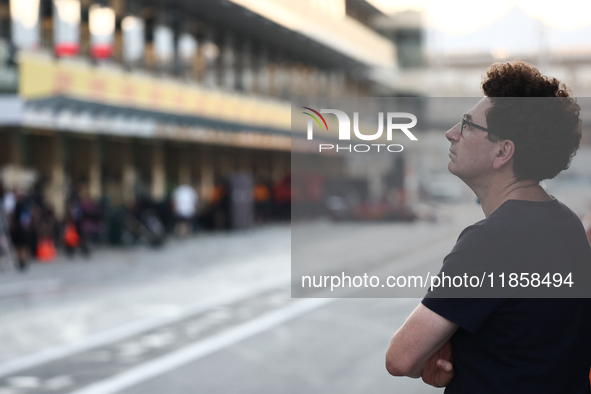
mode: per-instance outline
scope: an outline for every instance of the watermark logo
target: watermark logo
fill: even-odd
[[[328,131],[328,125],[322,114],[332,114],[336,116],[338,123],[338,136],[339,140],[351,140],[351,122],[349,116],[343,111],[335,109],[320,109],[320,112],[308,107],[301,107],[311,112],[302,112],[310,117],[307,123],[307,140],[313,140],[313,119],[321,127],[319,129]],[[415,115],[405,112],[388,112],[386,115],[386,137],[388,141],[392,141],[394,130],[400,130],[412,141],[417,141],[417,139],[409,129],[417,125],[417,119]],[[380,152],[380,147],[385,147],[390,152],[399,152],[403,150],[402,145],[396,144],[391,144],[387,146],[384,144],[362,144],[343,146],[328,144],[319,144],[319,151],[336,149],[336,151],[343,150],[359,152],[369,152],[374,147]],[[359,128],[359,113],[354,111],[353,118],[353,132],[356,138],[363,141],[374,141],[382,137],[384,130],[384,112],[378,112],[378,130],[373,134],[362,134]],[[399,123],[400,119],[406,119],[411,121],[406,123]],[[395,150],[391,149],[395,146]]]
[[[301,107],[303,108],[311,111],[315,114],[322,119],[327,131],[328,131],[328,126],[323,116],[317,111],[311,108],[307,107]],[[312,140],[313,138],[312,124],[311,120],[308,121],[308,125],[307,134],[308,140]],[[301,112],[309,116],[315,120],[316,120],[322,131],[322,125],[317,117],[307,112]]]

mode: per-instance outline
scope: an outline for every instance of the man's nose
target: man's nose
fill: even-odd
[[[459,140],[460,136],[460,123],[458,123],[455,125],[445,133],[445,137],[451,142],[456,142]]]

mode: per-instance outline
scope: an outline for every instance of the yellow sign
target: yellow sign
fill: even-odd
[[[19,57],[19,95],[25,99],[38,99],[56,96],[64,96],[85,101],[124,107],[155,111],[188,116],[204,117],[209,119],[242,124],[250,126],[289,130],[291,126],[291,110],[289,104],[225,92],[206,89],[196,84],[185,83],[172,79],[159,78],[139,72],[129,72],[113,67],[99,67],[90,65],[84,62],[68,59],[56,60],[48,56],[28,53],[21,53]]]

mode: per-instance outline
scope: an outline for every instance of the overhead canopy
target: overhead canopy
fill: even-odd
[[[275,23],[342,54],[368,67],[395,67],[395,48],[393,43],[354,19],[345,15],[332,17],[312,7],[309,2],[288,0],[230,0],[233,2]]]
[[[20,124],[24,127],[100,135],[105,135],[186,141],[262,149],[289,150],[291,146],[289,131],[275,130],[245,126],[198,117],[179,115],[90,102],[64,97],[54,97],[45,99],[33,100],[26,102]]]
[[[332,16],[314,7],[312,2],[297,0],[144,0],[144,4],[160,6],[169,10],[179,10],[178,14],[215,24],[222,28],[230,28],[236,33],[245,37],[253,37],[258,41],[272,45],[281,50],[287,55],[297,57],[300,61],[321,67],[342,69],[359,76],[373,78],[372,69],[389,70],[396,68],[396,52],[394,43],[356,20],[346,15]],[[353,1],[367,8],[373,8],[362,0]]]

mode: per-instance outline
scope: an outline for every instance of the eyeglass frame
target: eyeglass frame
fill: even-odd
[[[465,118],[467,114],[463,114],[462,117],[462,119],[460,123],[460,136],[464,137],[463,136],[463,133],[464,125],[468,125],[486,132],[490,133],[490,131],[486,128],[484,127],[471,122]]]

